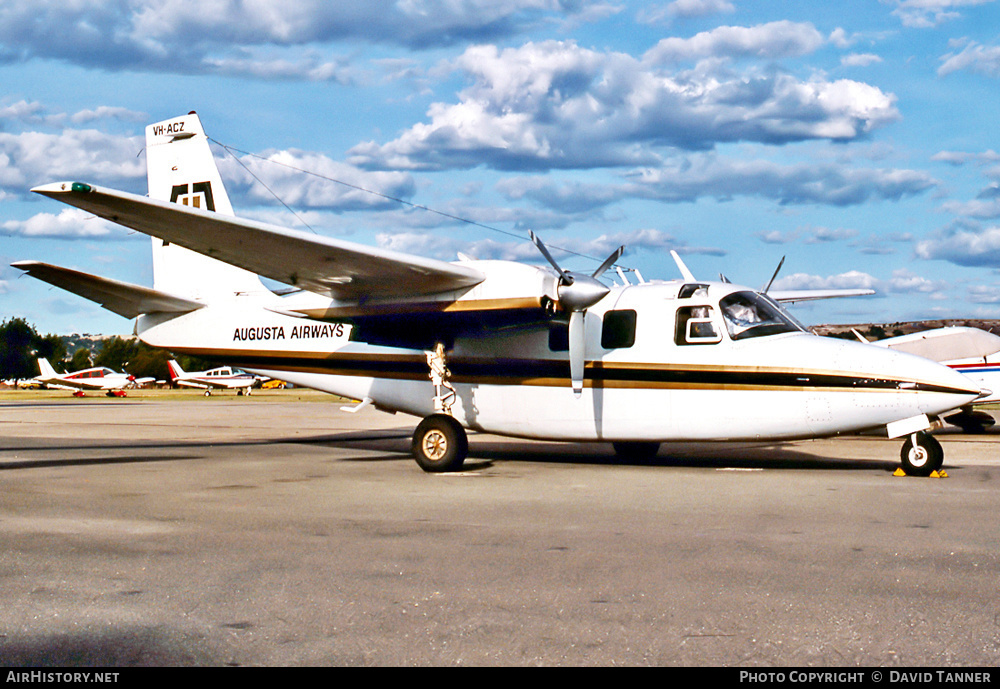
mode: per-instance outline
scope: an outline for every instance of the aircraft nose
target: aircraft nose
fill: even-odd
[[[930,401],[934,408],[927,409],[927,413],[936,413],[969,403],[981,397],[986,391],[982,389],[979,383],[947,366],[915,355],[893,352],[897,355],[901,370],[905,367],[908,373],[906,382],[900,384],[900,389],[912,389],[918,392],[937,393],[936,395],[923,395]]]

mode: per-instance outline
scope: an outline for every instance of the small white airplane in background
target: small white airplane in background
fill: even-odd
[[[137,379],[130,374],[117,372],[107,367],[93,367],[69,373],[61,374],[57,373],[46,358],[39,358],[38,362],[40,373],[36,380],[51,388],[58,389],[74,390],[76,396],[83,396],[85,390],[106,390],[108,396],[124,397],[126,388],[138,387],[155,379],[145,378]]]
[[[990,394],[982,396],[972,404],[964,405],[959,412],[945,417],[944,420],[957,426],[968,432],[982,432],[985,428],[995,424],[995,419],[989,414],[980,410],[974,410],[974,406],[1000,401],[1000,336],[977,328],[962,326],[949,326],[871,342],[873,344],[894,350],[914,354],[944,364],[968,377]]]
[[[255,376],[227,366],[196,372],[187,372],[183,370],[176,360],[169,360],[168,365],[171,382],[176,385],[204,389],[205,396],[210,396],[212,388],[221,389],[236,389],[238,395],[249,395],[253,386],[259,378]]]
[[[551,268],[506,261],[441,261],[358,244],[235,217],[199,118],[193,113],[146,127],[148,197],[72,181],[49,184],[32,190],[153,237],[153,290],[31,260],[12,264],[35,277],[88,298],[125,317],[136,318],[135,331],[147,344],[200,357],[230,361],[251,372],[354,399],[364,406],[421,417],[410,447],[424,471],[456,471],[467,457],[467,430],[543,440],[611,443],[619,455],[654,456],[663,441],[775,441],[821,437],[882,427],[891,438],[905,437],[900,463],[908,474],[929,475],[943,464],[943,450],[928,432],[932,418],[978,399],[980,385],[946,367],[924,358],[858,343],[812,335],[777,303],[846,294],[842,292],[769,294],[728,282],[697,280],[677,257],[681,280],[623,282],[610,287],[597,280],[622,256],[619,248],[596,271],[580,274],[562,269],[535,235],[531,237]],[[298,289],[280,295],[264,287],[261,275]]]

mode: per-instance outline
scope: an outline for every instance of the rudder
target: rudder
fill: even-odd
[[[193,111],[187,115],[152,124],[146,127],[146,145],[148,192],[150,198],[174,202],[231,216],[234,212],[199,117]],[[154,289],[206,302],[233,297],[237,295],[270,294],[257,275],[184,248],[152,238]]]

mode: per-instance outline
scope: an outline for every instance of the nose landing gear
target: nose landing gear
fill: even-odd
[[[904,442],[900,454],[902,471],[907,475],[925,477],[929,476],[934,472],[940,470],[943,464],[943,450],[940,444],[930,433],[918,432],[909,435]]]

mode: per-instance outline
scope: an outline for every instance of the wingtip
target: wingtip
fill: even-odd
[[[29,191],[43,195],[50,196],[71,192],[86,193],[93,191],[93,186],[82,182],[62,181],[64,182],[55,182],[34,187]]]

